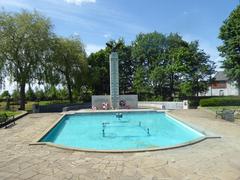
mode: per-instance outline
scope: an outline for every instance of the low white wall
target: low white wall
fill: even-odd
[[[126,102],[126,106],[129,106],[130,109],[137,109],[138,107],[138,96],[136,95],[120,95],[120,102],[122,101]]]
[[[187,100],[184,106],[184,102],[162,102],[146,101],[140,101],[139,103],[138,101],[138,106],[144,108],[144,107],[148,107],[162,109],[188,109],[188,105]]]
[[[120,101],[122,105],[125,105],[121,107],[119,108],[121,109],[126,109],[124,108],[133,109],[137,109],[138,107],[138,96],[136,95],[120,95],[119,98],[119,103]],[[103,103],[106,103],[110,105],[110,95],[96,95],[92,96],[92,107],[94,107],[98,109],[103,109]]]
[[[91,99],[92,105],[92,107],[96,107],[98,109],[102,109],[102,103],[108,103],[110,106],[110,96],[108,95],[94,95],[96,96],[92,96],[92,101]]]

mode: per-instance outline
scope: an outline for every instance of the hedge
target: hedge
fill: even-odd
[[[211,106],[240,106],[240,97],[213,97],[215,98],[201,99],[200,102],[200,106],[204,107]]]

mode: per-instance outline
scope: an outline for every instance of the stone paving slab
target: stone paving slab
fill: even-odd
[[[68,150],[61,149],[44,145],[40,145],[30,146],[29,144],[54,123],[61,115],[56,113],[52,113],[30,114],[17,121],[16,125],[8,129],[0,129],[0,137],[1,141],[0,148],[0,180],[10,179],[15,180],[15,179],[52,180],[58,179],[94,180],[107,180],[111,179],[122,180],[163,180],[177,180],[182,179],[187,180],[198,179],[235,180],[240,179],[240,124],[228,122],[220,119],[215,119],[214,115],[203,110],[179,110],[169,112],[183,121],[191,124],[201,129],[204,129],[218,135],[223,137],[220,139],[209,139],[193,145],[175,149],[161,151],[134,153],[119,153],[115,154],[101,153],[91,153]]]

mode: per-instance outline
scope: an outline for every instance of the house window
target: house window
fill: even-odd
[[[224,90],[219,90],[219,96],[224,96]]]

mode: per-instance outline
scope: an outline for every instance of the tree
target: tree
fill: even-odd
[[[166,87],[166,82],[167,74],[165,68],[162,66],[156,66],[151,72],[149,77],[152,85],[154,94],[157,95],[163,96],[166,94],[162,91],[164,91],[164,87]]]
[[[188,46],[188,43],[182,39],[182,38],[180,35],[172,33],[170,33],[166,38],[166,42],[167,46],[166,50],[164,54],[165,60],[164,59],[164,64],[166,71],[169,87],[169,92],[168,96],[169,96],[171,100],[173,100],[173,96],[175,96],[177,91],[178,91],[179,84],[182,82],[180,81],[183,69],[183,59],[186,57],[179,55],[182,54],[182,50]]]
[[[112,44],[120,44],[119,48],[117,50],[118,55],[119,59],[119,88],[121,93],[123,94],[128,93],[132,91],[133,82],[134,66],[134,61],[131,56],[131,53],[132,47],[126,45],[124,39],[120,39],[117,41],[111,41],[107,43]]]
[[[10,95],[9,91],[6,90],[2,92],[1,97],[1,98],[6,99],[8,97],[10,97]]]
[[[5,90],[7,91],[5,91],[1,94],[1,98],[7,101],[6,102],[5,110],[10,110],[10,100],[11,96],[9,92],[10,91]]]
[[[156,81],[160,79],[156,76],[156,72],[160,70],[159,68],[158,67],[163,65],[164,57],[163,55],[166,49],[166,39],[165,35],[162,34],[155,31],[155,32],[145,34],[141,33],[137,35],[136,39],[132,44],[132,56],[134,68],[135,70],[133,78],[133,86],[135,91],[139,92],[144,91],[146,93],[147,93],[146,89],[148,89],[148,93],[152,93],[152,91],[157,91],[155,90],[159,88],[159,86],[163,82],[158,82]],[[142,73],[143,77],[140,77]],[[145,88],[141,90],[141,87]],[[158,68],[159,69],[153,70],[156,68]],[[158,86],[158,87],[155,87],[155,85]]]
[[[37,101],[46,100],[46,93],[41,89],[36,87],[35,90],[35,94]]]
[[[3,60],[1,61],[0,62],[0,90],[4,89],[3,88],[4,82],[4,61]],[[1,60],[1,57],[0,59]]]
[[[25,110],[25,88],[26,84],[34,82],[41,79],[43,73],[44,73],[42,64],[44,64],[44,62],[48,57],[50,39],[52,34],[51,29],[51,24],[49,20],[41,15],[37,12],[30,13],[26,11],[22,11],[21,13],[16,13],[12,14],[3,12],[0,12],[0,58],[1,62],[4,62],[4,68],[6,72],[6,75],[11,77],[11,80],[17,82],[20,88],[20,109]]]
[[[109,94],[110,87],[109,64],[109,56],[111,52],[111,48],[107,47],[95,53],[93,53],[88,57],[89,71],[91,79],[89,79],[90,85],[92,89],[94,94]],[[127,46],[124,41],[124,39],[120,39],[117,41],[112,40],[107,42],[110,46],[114,46],[118,43],[120,44],[116,51],[117,51],[119,59],[119,84],[120,92],[123,94],[128,93],[132,91],[133,76],[134,70],[134,63],[132,58],[131,57],[131,46]]]
[[[220,54],[224,59],[223,63],[223,67],[225,70],[226,75],[228,76],[230,80],[238,82],[237,83],[238,88],[240,88],[240,6],[239,6],[234,10],[233,10],[229,17],[225,20],[220,30],[219,38],[223,41],[223,45],[218,48],[220,52]]]
[[[110,92],[110,85],[109,66],[109,58],[110,50],[106,48],[94,53],[93,53],[88,57],[89,71],[89,76],[91,77],[89,80],[89,85],[92,89],[94,94],[98,95],[109,94]]]
[[[157,32],[143,34],[142,33],[138,35],[133,43],[132,51],[133,59],[135,60],[136,64],[135,68],[142,67],[145,73],[150,75],[148,78],[146,75],[146,80],[149,86],[154,93],[154,94],[168,96],[172,98],[173,95],[177,89],[176,86],[178,86],[179,81],[181,72],[183,67],[182,60],[178,55],[181,48],[187,46],[187,42],[183,41],[181,36],[177,34],[170,33],[169,35],[164,35]]]
[[[180,90],[182,95],[187,96],[193,96],[197,95],[202,92],[206,91],[208,87],[208,82],[210,78],[210,77],[214,72],[215,67],[215,63],[208,58],[210,58],[203,50],[199,49],[199,45],[198,41],[194,41],[190,43],[189,43],[187,47],[183,49],[182,48],[182,53],[178,55],[183,57],[183,66],[184,68],[182,74],[182,81],[183,81],[180,86]]]
[[[212,61],[210,61],[209,56],[202,50],[200,50],[198,42],[193,42],[189,43],[183,40],[181,36],[175,33],[171,33],[167,36],[157,32],[152,32],[154,33],[139,34],[134,42],[133,41],[132,54],[134,60],[136,72],[133,77],[134,88],[139,94],[142,91],[154,94],[154,96],[161,96],[165,99],[173,99],[173,97],[180,94],[181,95],[195,95],[206,90],[209,76],[212,74],[215,67]]]
[[[85,75],[87,71],[87,66],[86,55],[83,43],[82,43],[78,37],[74,37],[70,38],[56,38],[53,47],[53,55],[52,53],[50,64],[47,64],[52,68],[47,68],[50,70],[49,75],[50,79],[48,79],[50,83],[54,85],[59,84],[60,84],[67,87],[68,93],[69,101],[73,103],[73,97],[72,92],[74,88],[80,90],[80,89],[82,85],[85,81]]]
[[[151,90],[149,86],[149,82],[148,79],[147,74],[144,69],[143,67],[138,67],[135,72],[134,75],[133,86],[133,90],[135,90],[135,91],[140,97],[140,99],[144,99],[145,101],[145,95],[149,95],[151,92]]]

